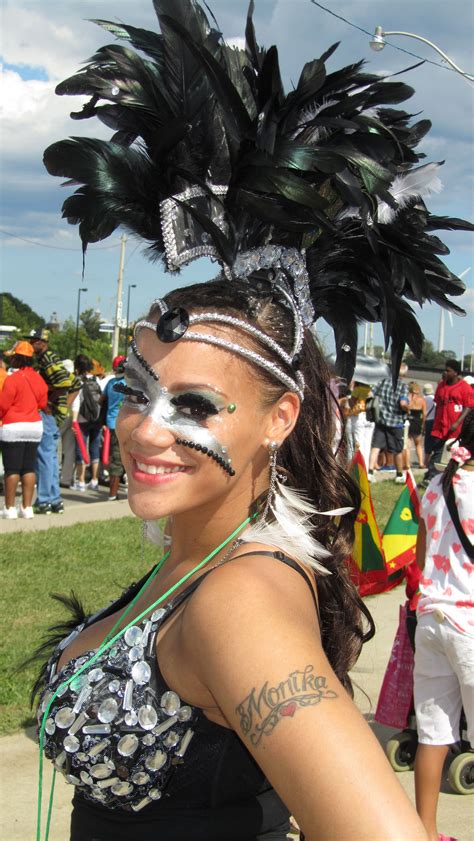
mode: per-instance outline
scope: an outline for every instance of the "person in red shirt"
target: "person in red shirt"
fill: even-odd
[[[436,474],[435,464],[439,462],[444,445],[448,439],[457,437],[460,432],[462,423],[471,408],[474,408],[474,392],[470,385],[461,378],[461,363],[455,359],[446,360],[443,378],[438,384],[434,398],[436,406],[435,417],[431,434],[434,441],[434,446],[428,469],[424,477],[423,484],[426,485]]]
[[[0,351],[0,391],[2,390],[6,379],[8,375],[6,368],[6,365],[4,359],[4,355],[3,351]]]
[[[16,491],[21,477],[22,493],[22,504],[20,508],[20,515],[28,519],[33,518],[32,499],[36,479],[35,468],[36,453],[43,431],[43,424],[39,410],[47,407],[48,391],[45,381],[33,368],[33,347],[27,341],[18,341],[12,350],[10,364],[14,371],[6,380],[0,395],[0,419],[2,424],[0,428],[0,438],[5,474],[5,505],[2,514],[5,519],[17,519],[18,513],[15,504]]]

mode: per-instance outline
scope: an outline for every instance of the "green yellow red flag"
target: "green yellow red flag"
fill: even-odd
[[[405,485],[395,505],[384,530],[382,542],[389,579],[415,560],[417,536],[420,512],[420,499],[412,473],[408,471]]]
[[[361,596],[374,594],[382,592],[389,588],[381,536],[376,521],[365,462],[359,449],[352,459],[351,472],[352,477],[359,487],[362,501],[355,525],[355,535],[350,565],[351,575],[359,590]]]

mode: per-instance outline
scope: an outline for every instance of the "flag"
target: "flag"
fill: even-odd
[[[412,473],[408,471],[405,485],[395,505],[384,530],[382,541],[388,576],[392,583],[397,583],[399,578],[401,579],[400,572],[415,560],[418,528],[420,513],[420,499]]]
[[[354,529],[355,533],[350,569],[353,580],[358,587],[361,596],[371,595],[382,592],[388,588],[388,582],[381,537],[376,521],[365,464],[361,451],[357,450],[352,460],[351,473],[352,477],[359,487],[362,499]]]

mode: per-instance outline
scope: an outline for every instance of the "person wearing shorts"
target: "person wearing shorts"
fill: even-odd
[[[417,562],[422,572],[419,583],[420,596],[417,608],[418,621],[415,638],[414,696],[418,737],[418,746],[415,763],[415,784],[417,809],[431,841],[438,841],[436,814],[443,764],[450,746],[458,741],[461,711],[464,707],[470,744],[474,747],[474,572],[474,460],[474,411],[472,409],[464,422],[459,445],[452,448],[450,461],[444,475],[439,475],[431,481],[422,501],[417,547]],[[452,516],[447,503],[450,486],[453,494],[450,509],[458,513]]]
[[[20,481],[22,489],[22,502],[19,515],[29,520],[34,516],[32,500],[36,478],[35,468],[38,446],[43,433],[43,422],[39,411],[46,407],[48,398],[48,389],[42,377],[32,369],[33,347],[27,341],[19,341],[12,350],[10,366],[15,370],[6,380],[0,395],[1,443],[5,480],[5,505],[1,516],[6,519],[17,519],[18,513],[15,503],[16,491]]]
[[[404,425],[408,409],[408,390],[406,384],[399,378],[394,389],[391,378],[385,378],[372,389],[372,395],[379,398],[379,419],[375,424],[370,455],[368,477],[370,482],[375,481],[374,471],[380,451],[383,450],[394,455],[396,470],[395,483],[400,484],[405,482],[403,471]]]
[[[108,470],[109,474],[109,500],[117,500],[120,481],[124,473],[124,469],[121,458],[119,444],[115,429],[118,413],[123,400],[123,394],[115,390],[114,385],[125,383],[124,374],[126,356],[119,355],[114,358],[112,363],[114,375],[108,382],[104,390],[103,399],[106,406],[106,425],[110,432],[110,450]]]
[[[459,360],[447,358],[442,380],[438,384],[434,399],[436,405],[434,421],[431,434],[434,443],[429,464],[423,479],[423,484],[425,488],[436,473],[436,465],[440,460],[445,443],[450,439],[456,438],[461,428],[462,423],[470,409],[474,407],[474,392],[468,384],[461,378],[461,366]]]

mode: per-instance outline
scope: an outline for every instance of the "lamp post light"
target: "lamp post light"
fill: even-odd
[[[77,356],[79,343],[79,330],[80,308],[80,304],[81,292],[86,292],[89,290],[86,288],[79,288],[78,291],[77,307],[76,326],[75,341],[75,345],[74,358]]]
[[[129,320],[130,310],[130,291],[132,288],[136,288],[137,284],[128,284],[127,300],[126,323],[125,349],[125,355],[127,354],[128,346]]]
[[[377,52],[383,50],[386,43],[384,39],[388,36],[405,36],[422,42],[426,44],[436,51],[454,70],[470,82],[474,81],[474,77],[464,71],[442,50],[436,44],[421,36],[413,33],[402,31],[384,31],[383,27],[379,25],[375,29],[373,38],[369,43],[371,48]]]

